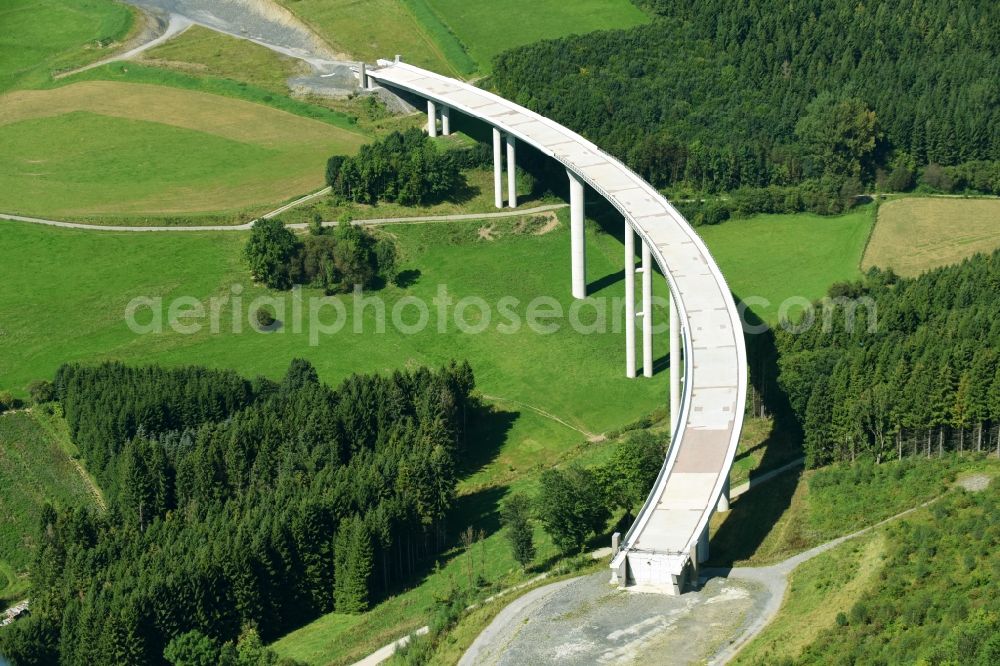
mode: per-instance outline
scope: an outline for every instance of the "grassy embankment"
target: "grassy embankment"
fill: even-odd
[[[405,61],[451,76],[466,77],[475,73],[489,73],[493,56],[507,49],[539,40],[605,29],[630,27],[648,21],[648,16],[627,0],[586,0],[582,2],[567,3],[554,0],[506,0],[502,2],[470,4],[456,0],[374,0],[360,4],[343,0],[279,0],[282,4],[308,24],[337,50],[370,62],[402,54]]]
[[[989,253],[1000,247],[1000,199],[966,199],[954,197],[905,197],[882,204],[879,209],[877,221],[862,262],[864,270],[872,266],[891,269],[903,276],[913,276],[930,269],[955,263],[977,252]]]
[[[869,463],[839,464],[815,470],[790,472],[750,491],[733,501],[731,512],[714,516],[710,560],[717,565],[761,566],[775,563],[841,535],[868,526],[941,495],[958,474],[996,466],[995,461],[979,456],[962,457],[949,455],[941,459],[908,458],[876,466]]]
[[[437,21],[464,46],[482,73],[490,73],[494,56],[508,49],[545,39],[552,39],[572,34],[584,34],[592,31],[625,28],[649,22],[649,17],[630,0],[580,0],[570,3],[553,0],[504,0],[500,2],[471,4],[462,0],[408,0],[409,5],[425,5]]]
[[[310,67],[302,61],[283,55],[247,40],[237,39],[197,25],[191,27],[168,41],[144,52],[140,61],[147,66],[175,70],[195,75],[204,75],[244,82],[249,85],[285,97],[288,93],[287,78],[310,73]]]
[[[992,487],[973,497],[955,489],[940,501],[866,535],[847,542],[799,566],[790,577],[790,584],[778,616],[738,654],[735,664],[778,663],[789,659],[821,664],[839,659],[867,661],[859,650],[880,646],[904,661],[914,660],[914,649],[926,656],[949,641],[943,640],[952,626],[974,615],[989,597],[982,595],[989,586],[988,570],[997,566],[996,550],[984,545],[992,538],[981,527],[996,522],[995,479]],[[929,462],[938,473],[952,466],[946,477],[996,476],[1000,471],[997,461],[963,461],[953,456],[948,463]],[[846,496],[857,492],[856,485],[840,484],[839,491]],[[918,621],[921,613],[937,616],[934,621]],[[872,496],[864,486],[861,493],[880,503],[886,499]],[[879,609],[883,617],[873,618],[872,609]],[[940,493],[941,485],[935,480],[931,488]],[[974,659],[968,650],[963,658]],[[977,522],[981,529],[968,529]]]

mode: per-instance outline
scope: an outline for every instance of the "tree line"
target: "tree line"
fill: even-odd
[[[164,655],[203,654],[226,656],[247,640],[271,640],[329,611],[359,613],[406,581],[447,543],[446,518],[455,493],[455,467],[462,453],[475,379],[467,363],[382,375],[352,376],[335,389],[320,383],[313,366],[296,359],[281,382],[195,367],[179,368],[65,365],[53,383],[74,440],[107,494],[109,511],[45,509],[32,571],[32,615],[0,634],[0,652],[18,664],[165,663]]]
[[[347,292],[357,287],[368,288],[396,279],[397,253],[395,242],[387,234],[376,235],[352,223],[345,215],[332,230],[323,226],[318,221],[312,224],[308,235],[300,239],[278,219],[260,219],[254,222],[243,255],[254,279],[273,289],[289,289],[294,283],[325,289],[328,293]]]
[[[816,0],[778,5],[761,0],[734,2],[730,0],[651,0],[645,3],[661,17],[648,25],[534,43],[500,54],[493,65],[493,84],[500,93],[584,134],[621,158],[654,185],[709,193],[773,186],[804,188],[798,206],[820,212],[837,212],[849,197],[868,188],[909,189],[921,172],[955,166],[964,178],[951,177],[949,187],[999,192],[1000,129],[1000,5],[982,0],[963,0],[951,3],[893,0],[866,6],[846,0]]]
[[[834,285],[827,300],[818,304],[814,323],[800,331],[782,328],[775,332],[779,357],[779,380],[804,431],[807,460],[813,466],[865,456],[878,461],[906,455],[939,455],[945,451],[1000,451],[1000,319],[1000,251],[988,256],[978,255],[958,265],[935,269],[913,279],[900,279],[889,271],[871,270],[863,281]]]
[[[410,128],[403,132],[395,131],[375,142],[362,146],[355,156],[337,155],[329,158],[326,169],[326,182],[332,189],[332,195],[337,199],[373,205],[382,202],[395,202],[405,205],[424,205],[443,200],[460,189],[463,184],[459,163],[450,153],[439,150],[433,141],[420,129]]]
[[[603,534],[610,518],[619,515],[618,527],[624,532],[634,522],[633,512],[644,502],[652,488],[665,458],[667,441],[645,429],[625,435],[616,445],[610,458],[602,464],[588,468],[572,465],[565,468],[553,468],[542,472],[538,492],[532,496],[517,492],[506,498],[501,508],[501,523],[515,561],[526,568],[534,561],[536,551],[532,536],[532,520],[537,519],[562,555],[579,554],[592,536]]]

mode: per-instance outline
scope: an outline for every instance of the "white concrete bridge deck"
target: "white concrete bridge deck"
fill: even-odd
[[[705,558],[708,523],[727,481],[742,426],[746,389],[746,353],[739,314],[726,282],[703,242],[680,214],[646,181],[582,136],[519,105],[465,83],[399,62],[379,61],[380,67],[367,74],[383,86],[405,90],[442,106],[476,118],[554,158],[614,205],[644,242],[667,279],[680,321],[684,355],[684,385],[673,430],[672,444],[656,484],[612,564],[621,581],[669,585],[677,592],[683,585],[687,563]]]

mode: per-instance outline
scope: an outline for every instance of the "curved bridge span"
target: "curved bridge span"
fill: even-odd
[[[656,261],[668,284],[671,296],[671,446],[656,482],[636,520],[619,544],[611,565],[617,582],[662,585],[667,592],[680,593],[707,555],[708,523],[719,502],[727,503],[728,479],[743,422],[747,377],[746,352],[739,313],[722,274],[701,239],[670,203],[642,178],[582,136],[534,112],[469,84],[397,61],[379,61],[378,68],[360,72],[364,86],[371,79],[387,89],[428,100],[428,132],[436,135],[438,112],[444,134],[448,133],[452,110],[481,120],[493,127],[495,179],[497,206],[502,206],[500,136],[505,134],[510,205],[517,206],[513,179],[516,141],[524,142],[564,165],[570,180],[573,296],[585,297],[583,230],[584,183],[610,202],[623,215],[626,226],[626,374],[635,377],[635,320],[642,320],[643,372],[652,376],[651,313],[652,260]],[[641,311],[635,311],[635,272],[642,277]],[[634,234],[641,239],[642,267],[635,267]]]

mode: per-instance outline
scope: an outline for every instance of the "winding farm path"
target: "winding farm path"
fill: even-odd
[[[176,14],[171,14],[165,19],[150,14],[142,13],[141,19],[146,24],[133,41],[125,45],[125,50],[81,67],[55,74],[53,78],[61,79],[90,70],[115,61],[128,60],[179,35],[193,25],[192,21]]]
[[[71,229],[112,232],[194,232],[245,231],[251,228],[253,221],[237,225],[150,226],[101,225],[54,220],[10,214],[0,213],[0,219]],[[360,226],[372,226],[401,223],[428,223],[432,222],[474,220],[524,216],[554,211],[568,206],[562,203],[544,205],[530,208],[488,213],[478,213],[379,218],[354,220],[352,224]],[[269,219],[277,216],[289,209],[329,192],[329,188],[324,188],[263,215],[261,219]],[[304,229],[308,227],[306,222],[285,225],[293,229]],[[322,222],[324,227],[337,226],[337,221]]]

